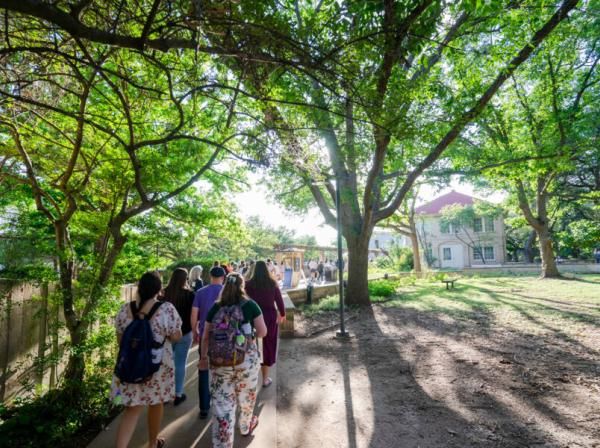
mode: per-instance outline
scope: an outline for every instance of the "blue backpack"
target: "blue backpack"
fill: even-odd
[[[158,371],[162,362],[162,348],[165,342],[160,343],[155,341],[152,329],[150,324],[150,320],[163,302],[157,302],[147,314],[141,316],[135,301],[130,303],[133,320],[126,328],[121,339],[117,361],[114,372],[117,377],[123,383],[143,383],[150,379],[154,373]]]

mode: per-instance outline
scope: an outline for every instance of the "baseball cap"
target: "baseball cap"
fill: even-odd
[[[224,269],[219,266],[217,266],[210,269],[210,276],[217,278],[220,277],[225,277],[225,273]]]

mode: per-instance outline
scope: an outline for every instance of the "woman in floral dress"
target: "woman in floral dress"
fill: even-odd
[[[149,448],[162,447],[166,441],[158,438],[163,412],[163,404],[172,401],[175,397],[173,356],[171,344],[165,343],[167,338],[173,343],[181,338],[181,320],[176,309],[171,303],[165,302],[160,305],[150,320],[153,336],[156,341],[163,344],[162,364],[159,369],[150,379],[143,383],[122,383],[115,375],[113,379],[112,396],[116,404],[123,404],[125,408],[117,433],[116,448],[126,448],[134,431],[139,417],[144,407],[148,406],[148,414]],[[142,313],[147,314],[158,302],[157,297],[162,288],[161,279],[154,273],[148,272],[143,275],[138,283],[137,309]],[[116,318],[115,324],[119,343],[126,328],[133,320],[130,303],[125,303],[121,308]]]
[[[253,300],[249,299],[244,290],[244,279],[239,273],[231,273],[227,277],[219,298],[208,313],[203,335],[199,365],[200,370],[208,369],[209,362],[208,356],[209,342],[209,336],[213,327],[213,320],[221,307],[239,304],[244,318],[241,327],[241,331],[248,339],[249,344],[243,362],[233,367],[216,367],[211,364],[211,385],[213,414],[215,418],[212,427],[213,448],[233,448],[234,432],[237,406],[240,412],[238,426],[242,436],[250,435],[258,423],[258,417],[253,415],[260,365],[260,357],[257,347],[256,339],[266,336],[267,330],[260,307]]]

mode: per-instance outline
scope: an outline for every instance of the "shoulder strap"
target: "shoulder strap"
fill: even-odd
[[[157,303],[155,303],[147,314],[145,318],[146,320],[150,320],[158,309],[164,302],[160,301],[157,301]]]
[[[135,300],[130,302],[130,310],[133,318],[136,319],[138,311],[137,304],[137,303]]]

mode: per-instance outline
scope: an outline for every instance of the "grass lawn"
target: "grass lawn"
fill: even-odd
[[[385,299],[378,297],[373,298],[373,302],[382,302],[383,307],[410,307],[417,310],[443,313],[450,317],[462,320],[480,316],[484,314],[498,325],[518,330],[536,333],[552,331],[558,328],[567,333],[577,334],[584,328],[581,324],[591,324],[600,325],[600,275],[579,275],[574,279],[551,279],[543,280],[536,277],[504,277],[462,278],[457,281],[454,289],[447,290],[441,282],[418,281],[414,286],[399,286],[396,295]]]

